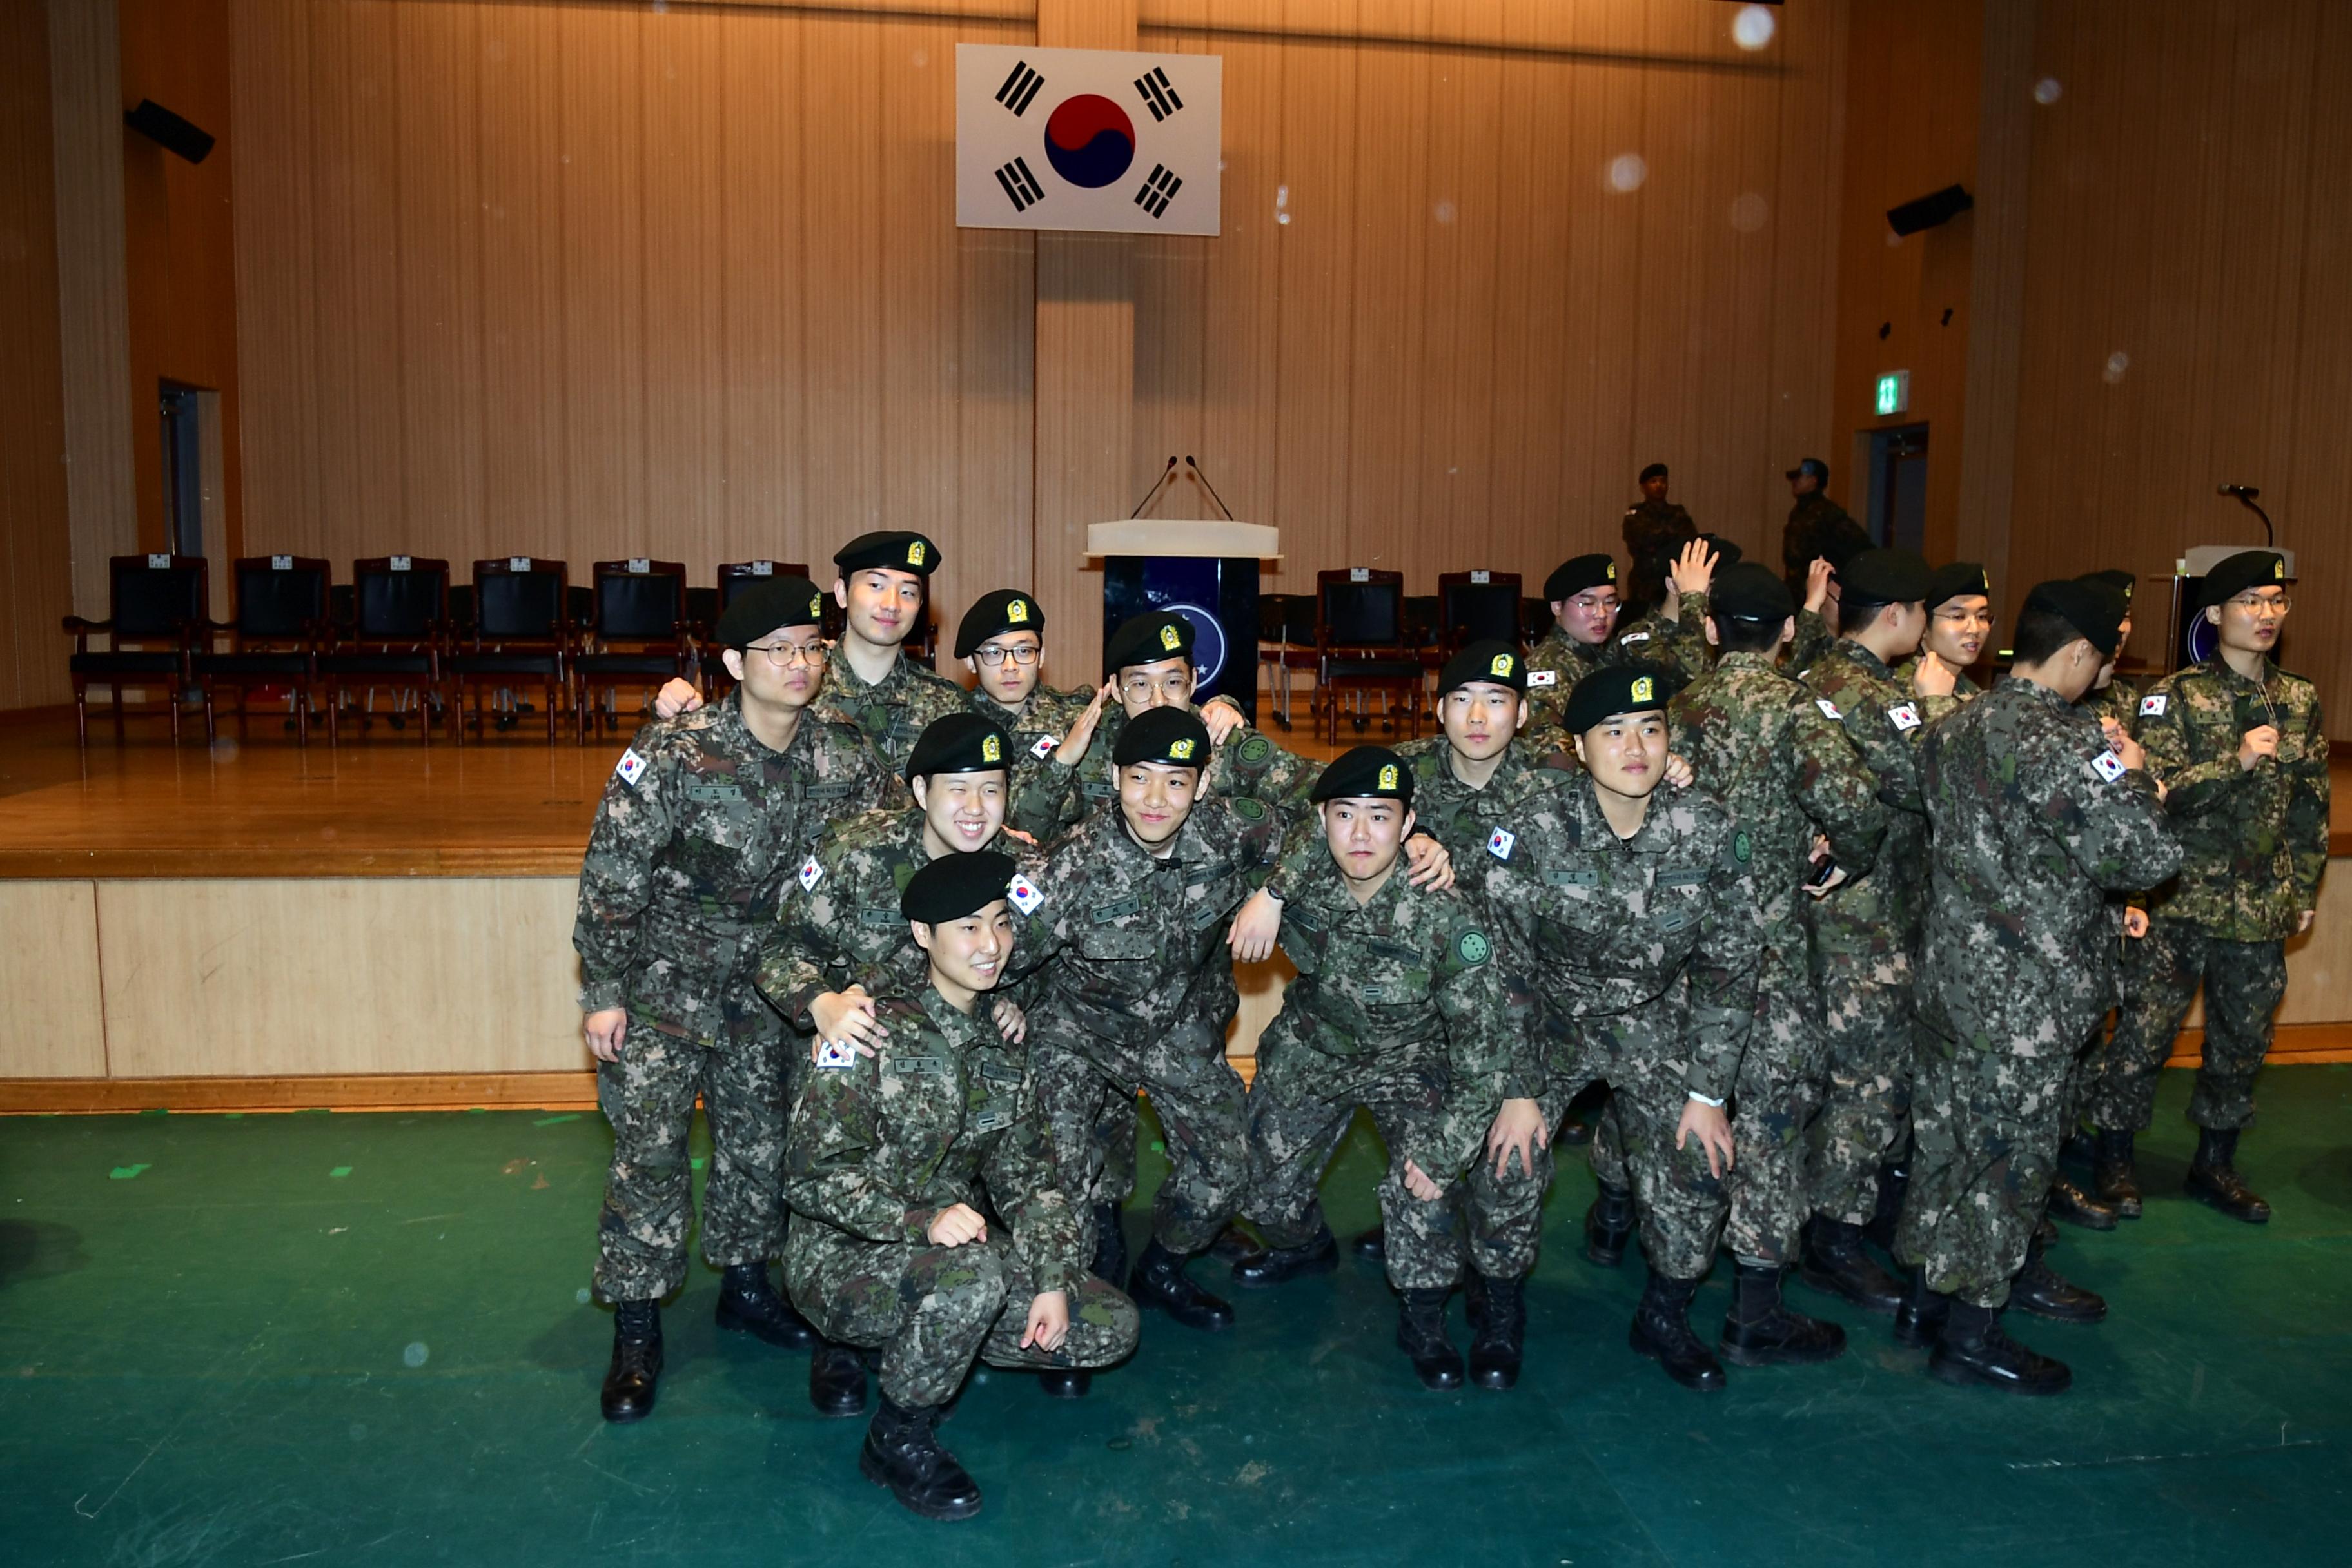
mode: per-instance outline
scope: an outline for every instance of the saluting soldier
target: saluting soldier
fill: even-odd
[[[1715,574],[1741,559],[1743,552],[1737,542],[1705,533],[1685,545],[1671,562],[1659,604],[1634,622],[1622,626],[1615,637],[1616,662],[1656,668],[1685,681],[1703,676],[1711,666],[1711,654],[1706,633],[1709,586]]]
[[[1091,707],[1097,710],[1109,694],[1103,689],[1060,690],[1043,681],[1045,612],[1034,597],[1018,589],[1000,589],[982,595],[964,613],[956,634],[954,652],[975,675],[977,683],[969,695],[971,710],[1002,727],[1014,742],[1010,776],[1024,783],[1062,743]]]
[[[754,987],[761,939],[774,920],[781,889],[830,817],[896,786],[861,734],[815,708],[824,673],[820,591],[805,578],[761,583],[739,596],[715,627],[726,668],[739,683],[725,700],[687,717],[647,723],[623,754],[601,801],[583,866],[574,944],[581,956],[585,1039],[598,1061],[599,1100],[615,1138],[601,1220],[596,1289],[615,1306],[614,1350],[600,1397],[606,1419],[631,1422],[651,1413],[664,1361],[659,1301],[684,1282],[693,1214],[688,1141],[698,1094],[704,1103],[714,1145],[700,1236],[705,1258],[725,1274],[717,1312],[719,1325],[794,1349],[810,1342],[810,1331],[770,1285],[766,1265],[784,1240],[779,1168],[784,1137],[785,1028]]]
[[[1656,603],[1670,565],[1684,547],[1698,537],[1696,523],[1685,508],[1668,500],[1669,471],[1665,463],[1654,462],[1644,467],[1637,478],[1643,499],[1626,510],[1620,528],[1632,566],[1626,587],[1629,603],[1644,611]]]

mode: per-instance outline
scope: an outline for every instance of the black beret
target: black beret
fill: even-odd
[[[2284,586],[2286,580],[2283,556],[2273,550],[2246,550],[2222,559],[2212,566],[2203,580],[2202,605],[2220,605],[2252,588],[2269,585]]]
[[[1739,563],[1744,557],[1744,549],[1735,542],[1715,533],[1704,532],[1697,536],[1716,555],[1715,567],[1719,570]]]
[[[884,531],[862,534],[836,552],[833,560],[843,574],[877,568],[908,572],[928,578],[940,563],[940,553],[935,543],[919,531]]]
[[[1412,797],[1414,781],[1411,769],[1391,750],[1378,745],[1356,746],[1326,766],[1310,792],[1310,802],[1320,803],[1335,799],[1387,798],[1409,805]]]
[[[1195,629],[1188,617],[1172,611],[1151,611],[1129,618],[1118,627],[1105,646],[1104,660],[1106,676],[1130,666],[1147,665],[1178,658],[1190,658],[1195,643]]]
[[[1010,742],[1003,729],[979,712],[951,712],[931,721],[922,731],[909,755],[902,774],[909,781],[921,776],[1009,769]]]
[[[1911,550],[1896,547],[1865,549],[1840,566],[1837,575],[1841,585],[1841,602],[1857,606],[1926,601],[1932,584],[1933,574],[1923,558]]]
[[[2070,578],[2039,583],[2030,593],[2023,606],[2027,613],[2049,613],[2063,620],[2104,655],[2113,655],[2120,645],[2120,624],[2128,610],[2121,595],[2105,585]]]
[[[1770,624],[1786,620],[1796,613],[1795,600],[1780,576],[1757,563],[1737,563],[1715,575],[1707,606],[1713,615],[1748,622]]]
[[[1527,689],[1527,674],[1523,658],[1513,645],[1497,639],[1484,639],[1467,645],[1446,661],[1440,673],[1438,694],[1441,698],[1456,689],[1475,682],[1505,686],[1523,695]]]
[[[1554,570],[1546,580],[1543,592],[1547,601],[1558,604],[1589,589],[1601,586],[1615,586],[1618,581],[1616,563],[1613,557],[1606,553],[1592,553],[1571,558]]]
[[[824,595],[812,581],[801,576],[766,579],[739,592],[717,621],[713,634],[720,646],[742,648],[761,637],[783,627],[821,626]]]
[[[969,608],[960,622],[953,649],[954,657],[970,658],[981,644],[1003,632],[1027,630],[1042,636],[1045,615],[1035,600],[1022,590],[1000,589],[983,595]]]
[[[1664,463],[1654,462],[1643,468],[1638,477],[1638,482],[1644,483],[1654,478],[1668,478],[1668,468]]]
[[[2137,579],[2135,574],[2122,569],[2104,569],[2083,574],[2079,580],[2105,584],[2121,594],[2128,605],[2135,594]]]
[[[1830,562],[1832,567],[1840,572],[1853,559],[1871,549],[1865,535],[1858,528],[1851,531],[1837,531],[1817,546],[1816,555]]]
[[[963,918],[1005,899],[1017,869],[1014,859],[997,851],[981,850],[939,856],[916,871],[901,892],[899,913],[908,920],[933,925]]]
[[[1572,735],[1580,734],[1613,715],[1663,710],[1682,683],[1677,679],[1653,668],[1620,666],[1598,669],[1579,679],[1564,709],[1563,728]]]
[[[1139,763],[1154,763],[1205,769],[1210,757],[1211,745],[1206,727],[1194,713],[1181,707],[1152,708],[1127,721],[1114,747],[1113,763],[1121,768]]]
[[[1956,562],[1934,569],[1924,602],[1931,611],[1952,598],[1969,595],[1990,597],[1989,579],[1983,566],[1976,563]]]

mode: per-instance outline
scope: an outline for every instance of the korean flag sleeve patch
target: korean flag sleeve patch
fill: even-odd
[[[2152,693],[2144,697],[2139,703],[2137,711],[2140,717],[2162,717],[2166,712],[2169,702],[2166,693]]]
[[[1915,704],[1906,701],[1890,706],[1887,710],[1889,719],[1899,731],[1907,732],[1919,727],[1922,721]]]
[[[1834,721],[1842,721],[1843,716],[1842,712],[1833,702],[1825,698],[1817,698],[1816,705],[1825,717]]]
[[[650,764],[644,757],[630,748],[625,750],[615,767],[614,773],[624,784],[634,789]]]
[[[813,854],[800,868],[797,874],[797,879],[804,891],[811,891],[824,874],[816,857]]]
[[[1559,671],[1552,669],[1528,669],[1528,683],[1532,688],[1545,688],[1557,686],[1559,679]]]
[[[1487,851],[1498,860],[1508,861],[1516,846],[1516,835],[1506,829],[1498,827],[1494,830],[1486,843]]]
[[[1025,875],[1016,874],[1007,889],[1007,900],[1024,916],[1033,915],[1045,900],[1045,896]]]
[[[1041,760],[1050,755],[1058,749],[1061,743],[1060,736],[1045,735],[1040,737],[1030,748],[1031,753],[1034,757]]]
[[[2089,760],[2089,766],[2105,783],[2113,784],[2120,780],[2128,770],[2112,749],[2103,751]]]

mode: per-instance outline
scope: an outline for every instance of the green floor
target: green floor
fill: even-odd
[[[989,1495],[980,1520],[950,1528],[914,1521],[854,1471],[859,1425],[819,1421],[803,1402],[803,1362],[713,1330],[714,1276],[699,1266],[669,1319],[669,1372],[653,1420],[617,1430],[595,1414],[611,1321],[585,1299],[607,1134],[594,1116],[502,1114],[7,1119],[0,1126],[0,1558],[13,1563],[2058,1563],[2342,1562],[2352,1407],[2352,1068],[2273,1069],[2243,1167],[2279,1210],[2268,1230],[2242,1228],[2174,1196],[2189,1147],[2183,1074],[2171,1074],[2143,1174],[2158,1196],[2146,1220],[2106,1237],[2069,1231],[2056,1260],[2115,1303],[2104,1327],[2021,1331],[2076,1367],[2076,1393],[2041,1404],[1939,1386],[1868,1317],[1792,1289],[1849,1327],[1855,1348],[1827,1367],[1743,1373],[1714,1398],[1685,1394],[1623,1346],[1640,1270],[1598,1271],[1570,1243],[1591,1188],[1580,1161],[1554,1195],[1526,1376],[1516,1393],[1423,1394],[1389,1342],[1392,1299],[1367,1266],[1241,1300],[1238,1331],[1209,1339],[1148,1319],[1144,1349],[1079,1405],[1049,1404],[1021,1376],[982,1374],[947,1431]],[[1367,1222],[1374,1145],[1360,1127],[1326,1189],[1342,1231]],[[1696,1316],[1719,1321],[1728,1265],[1701,1296]]]

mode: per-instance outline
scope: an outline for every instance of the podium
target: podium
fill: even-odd
[[[1124,520],[1088,526],[1087,556],[1102,561],[1105,637],[1135,615],[1163,609],[1183,615],[1195,633],[1196,702],[1221,694],[1237,702],[1254,725],[1255,721],[1259,574],[1263,563],[1280,563],[1278,531],[1275,527],[1218,520]]]

